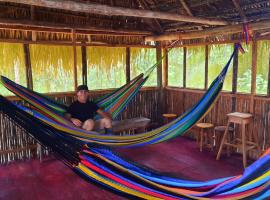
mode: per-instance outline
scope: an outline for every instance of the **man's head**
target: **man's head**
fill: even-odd
[[[88,100],[89,91],[87,85],[79,85],[77,88],[76,92],[78,99],[79,102],[82,103],[86,103]]]

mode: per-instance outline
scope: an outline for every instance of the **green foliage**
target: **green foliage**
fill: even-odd
[[[25,86],[26,86],[25,62],[24,57],[23,48],[23,44],[5,43],[0,43],[0,75],[1,75],[5,76],[14,81]],[[0,94],[7,96],[12,95],[14,94],[10,92],[1,85],[0,86]]]
[[[205,46],[198,46],[194,47],[188,47],[187,50],[187,56],[186,61],[187,59],[186,75],[187,73],[186,80],[186,86],[189,88],[195,88],[202,89],[204,88],[205,72]]]
[[[91,90],[100,89],[113,88],[117,88],[125,84],[126,80],[125,73],[126,59],[126,52],[125,48],[121,47],[122,48],[116,47],[87,47],[87,64],[88,68],[87,73],[87,81],[88,85]]]
[[[51,92],[57,92],[74,91],[74,67],[73,48],[70,46],[62,46],[34,45],[30,45],[30,52],[32,69],[33,77],[33,86],[34,90],[40,92],[44,93]]]
[[[130,54],[131,56],[130,60],[131,70],[131,78],[133,78],[137,76],[138,74],[146,72],[147,70],[157,62],[156,57],[156,49],[152,48],[131,48]],[[157,86],[157,70],[155,69],[152,73],[147,81],[144,85],[145,86]]]
[[[218,44],[216,45],[210,45],[209,48],[209,54],[208,73],[208,86],[210,86],[212,81],[214,80],[221,71],[228,61],[233,51],[233,44]],[[230,91],[232,90],[232,61],[231,64],[229,68],[224,82],[223,89],[223,90]]]
[[[179,87],[183,87],[183,59],[184,57],[183,48],[175,48],[171,50],[170,51],[168,55],[168,85],[171,86]]]
[[[256,86],[256,93],[259,94],[267,94],[267,89],[268,71],[269,67],[270,51],[270,41],[258,41],[257,55],[257,59]]]
[[[247,70],[247,71],[242,74],[242,76],[238,77],[238,81],[237,90],[238,92],[249,93],[250,93],[251,87],[251,73],[252,73],[250,69]]]
[[[251,91],[251,75],[252,57],[252,43],[248,44],[250,45],[242,44],[245,50],[245,53],[240,53],[239,51],[238,58],[238,71],[237,88],[237,92],[246,93],[250,93]]]

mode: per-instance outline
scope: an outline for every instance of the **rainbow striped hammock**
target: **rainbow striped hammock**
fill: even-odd
[[[83,130],[72,125],[73,124],[62,116],[56,108],[57,106],[49,104],[47,99],[43,98],[37,93],[35,93],[11,81],[6,78],[2,77],[1,82],[5,87],[35,107],[36,110],[27,108],[21,105],[15,105],[20,109],[24,110],[45,123],[51,126],[57,130],[62,131],[66,134],[78,139],[88,144],[88,142],[98,144],[114,147],[121,146],[139,146],[158,143],[171,139],[184,133],[206,114],[217,99],[222,89],[223,83],[229,66],[239,46],[237,44],[226,65],[217,77],[212,83],[209,88],[197,104],[194,105],[191,109],[180,116],[170,123],[153,130],[141,134],[120,136],[100,134],[96,132]],[[142,79],[141,77],[138,77],[133,80],[131,84],[120,88],[116,93],[122,90],[126,91],[126,87],[131,87],[135,84],[138,85],[134,90],[141,86],[146,79]],[[110,99],[115,93],[104,98],[100,101],[110,101]],[[135,95],[128,89],[128,93],[127,97],[130,98]],[[114,103],[112,107],[117,106],[118,101],[113,101]],[[124,97],[121,94],[119,98]]]
[[[85,179],[95,183],[114,192],[132,199],[136,198],[141,199],[246,199],[267,199],[270,195],[270,148],[265,152],[263,156],[247,168],[241,175],[205,181],[193,181],[180,179],[166,176],[123,159],[107,147],[101,144],[111,145],[118,141],[112,136],[112,141],[105,137],[86,139],[66,132],[65,130],[58,129],[53,126],[54,123],[48,123],[48,120],[54,121],[50,118],[40,113],[41,117],[36,117],[36,113],[25,112],[24,108],[13,103],[0,96],[0,111],[4,113],[22,127],[42,144],[47,146],[53,150],[64,163]],[[216,100],[218,94],[222,87],[222,83],[233,54],[226,66],[218,77],[212,84],[202,99],[188,112],[171,123],[164,129],[160,128],[153,131],[158,132],[157,130],[164,130],[155,135],[150,132],[141,134],[141,138],[145,134],[149,136],[142,140],[138,139],[125,137],[125,141],[130,141],[125,144],[120,140],[122,146],[130,146],[161,142],[161,138],[168,136],[172,133],[177,130],[176,127],[182,131],[186,129],[206,113],[205,106]],[[181,132],[175,132],[174,136],[181,134]],[[184,124],[179,126],[179,122]],[[163,141],[171,137],[164,138]],[[154,142],[149,142],[153,138]],[[86,141],[92,141],[87,144]],[[210,97],[211,101],[207,101]]]
[[[270,148],[256,161],[251,165],[240,175],[215,179],[206,181],[194,181],[171,177],[155,172],[150,169],[131,162],[122,158],[107,147],[90,143],[86,145],[82,141],[54,128],[30,114],[22,110],[0,95],[0,112],[4,113],[22,127],[42,144],[47,146],[69,167],[86,180],[99,185],[113,192],[131,199],[164,199],[168,200],[181,199],[226,199],[230,200],[239,199],[255,199],[257,200],[270,198]]]

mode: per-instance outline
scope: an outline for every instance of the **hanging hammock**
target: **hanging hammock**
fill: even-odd
[[[86,143],[94,143],[109,146],[139,146],[158,143],[169,140],[186,132],[190,128],[206,114],[217,99],[222,89],[223,83],[229,66],[239,46],[237,44],[228,62],[218,76],[212,83],[209,88],[197,104],[194,105],[191,109],[180,116],[170,123],[148,132],[134,135],[119,136],[113,135],[102,135],[93,131],[87,131],[74,126],[71,122],[56,112],[44,102],[32,97],[31,93],[27,93],[19,89],[22,87],[4,79],[4,85],[11,91],[16,90],[15,95],[16,94],[24,99],[34,106],[38,110],[33,110],[17,104],[17,108],[25,111],[36,117],[41,121],[53,127],[57,130],[62,131],[66,134],[74,137]],[[141,82],[137,84],[143,84]]]
[[[146,199],[224,199],[232,200],[237,199],[267,199],[270,195],[270,148],[264,154],[264,155],[243,171],[243,174],[234,176],[205,181],[194,181],[171,177],[155,172],[150,169],[131,162],[122,158],[104,146],[92,144],[85,145],[82,141],[55,129],[42,121],[18,108],[4,97],[0,96],[0,111],[4,113],[22,127],[42,144],[48,146],[63,162],[86,180],[90,181],[119,194],[133,199],[137,198]]]

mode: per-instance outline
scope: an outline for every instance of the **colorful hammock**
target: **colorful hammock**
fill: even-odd
[[[222,89],[223,83],[229,66],[239,46],[237,45],[228,62],[218,76],[212,83],[209,88],[197,104],[194,105],[191,109],[180,116],[170,123],[151,131],[139,134],[122,136],[110,135],[102,135],[96,132],[83,130],[74,126],[66,119],[53,110],[52,108],[42,101],[40,101],[32,96],[31,93],[27,93],[18,85],[12,82],[2,78],[3,84],[10,90],[34,106],[38,110],[32,110],[19,105],[17,107],[26,111],[42,121],[58,130],[65,132],[67,136],[68,134],[86,143],[89,142],[109,146],[139,146],[159,143],[171,139],[180,135],[187,131],[190,128],[206,114],[217,99]],[[142,84],[141,82],[137,84]]]
[[[207,181],[196,181],[186,180],[165,176],[150,169],[130,162],[113,153],[110,149],[103,146],[91,144],[86,145],[81,141],[62,132],[57,130],[29,114],[23,111],[0,95],[0,111],[4,113],[22,127],[30,134],[39,141],[53,150],[64,163],[85,179],[91,182],[96,183],[105,188],[131,199],[188,199],[226,199],[230,200],[239,199],[255,199],[257,200],[270,198],[270,149],[267,150],[263,156],[247,168],[241,175],[216,179]]]

